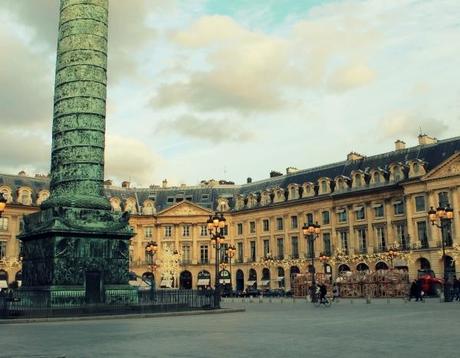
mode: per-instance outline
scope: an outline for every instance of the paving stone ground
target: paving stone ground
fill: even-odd
[[[273,300],[270,304],[266,298],[262,304],[257,300],[251,302],[224,302],[224,307],[245,307],[247,312],[216,315],[132,319],[37,323],[0,325],[0,357],[310,357],[409,357],[413,358],[428,357],[457,357],[460,349],[460,303],[442,303],[434,299],[424,303],[408,302],[401,300],[375,300],[368,304],[361,300],[343,300],[329,308],[317,308],[303,300],[296,301],[288,300]]]

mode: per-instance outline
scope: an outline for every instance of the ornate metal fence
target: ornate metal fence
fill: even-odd
[[[72,302],[68,301],[64,302],[50,298],[49,293],[14,290],[0,296],[0,318],[6,319],[17,318],[53,317],[101,315],[148,313],[170,312],[187,311],[207,309],[214,309],[214,290],[203,291],[191,290],[164,290],[138,291],[138,303],[134,304],[121,302],[108,304],[103,303],[99,304],[86,304],[79,300]]]

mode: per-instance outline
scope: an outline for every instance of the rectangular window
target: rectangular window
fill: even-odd
[[[324,254],[327,256],[332,256],[332,251],[331,242],[330,233],[323,233],[323,244]]]
[[[165,226],[164,229],[164,236],[167,237],[171,237],[172,235],[172,226]]]
[[[256,260],[256,243],[255,241],[251,241],[250,244],[250,256],[251,262],[255,262]]]
[[[244,255],[243,248],[243,244],[242,242],[238,242],[237,245],[237,262],[242,263],[243,261],[243,253]]]
[[[374,214],[375,218],[383,218],[384,216],[384,208],[383,204],[378,204],[373,207],[374,209]]]
[[[423,212],[426,210],[425,197],[426,196],[416,196],[415,199],[415,206],[416,212]]]
[[[182,246],[182,263],[185,264],[190,264],[191,262],[191,248],[189,245],[186,245]]]
[[[438,197],[439,205],[442,207],[446,207],[449,202],[449,197],[448,192],[440,192],[438,193]]]
[[[270,223],[268,219],[264,219],[263,222],[263,230],[264,232],[268,232],[270,229]]]
[[[311,223],[313,223],[314,218],[312,213],[307,213],[306,216],[306,223],[307,225]]]
[[[326,225],[330,224],[330,216],[329,211],[323,211],[322,214],[322,224],[325,225]]]
[[[293,259],[295,259],[299,258],[298,238],[297,236],[293,236],[292,238],[291,236],[291,255]]]
[[[356,220],[364,220],[365,218],[365,210],[364,206],[360,206],[355,208],[355,216]]]
[[[254,221],[250,221],[252,222],[249,222],[249,232],[251,233],[255,233],[256,231],[256,223]]]
[[[183,235],[181,236],[185,237],[189,237],[190,235],[190,227],[192,226],[188,225],[184,225],[183,228]]]
[[[298,228],[298,220],[297,216],[291,216],[291,229],[295,229]]]
[[[242,235],[243,233],[243,225],[242,223],[238,223],[237,226],[237,235]]]
[[[284,259],[284,239],[282,238],[278,238],[277,241],[277,251],[278,259],[280,259],[280,260]]]
[[[4,259],[6,256],[6,241],[0,241],[0,259]]]
[[[397,224],[395,228],[396,228],[396,235],[397,241],[400,246],[401,249],[405,250],[409,249],[409,242],[408,238],[406,234],[406,228],[405,224]]]
[[[209,194],[202,194],[201,197],[201,201],[205,201],[209,200]]]
[[[404,202],[401,200],[400,200],[393,203],[394,207],[394,214],[396,215],[400,215],[404,214]]]
[[[263,241],[263,253],[264,257],[268,257],[270,252],[270,244],[268,239],[264,240]]]
[[[339,234],[340,239],[341,247],[342,252],[347,255],[349,254],[348,241],[348,232],[344,231],[340,231]]]
[[[306,240],[307,254],[307,258],[313,258],[314,252],[314,240],[312,240],[310,236],[307,236]]]
[[[220,255],[220,262],[223,263],[228,263],[228,245],[226,242],[225,244],[221,244],[221,250],[219,251]]]
[[[381,226],[380,226],[376,228],[377,249],[379,252],[383,252],[386,251],[387,247],[386,242],[385,228]]]
[[[364,254],[367,253],[367,246],[366,229],[362,229],[364,228],[357,230],[358,241],[359,251],[360,254]]]
[[[168,197],[167,200],[168,203],[173,203],[174,201],[174,197]]]
[[[8,229],[8,218],[6,217],[0,217],[0,231],[7,231]]]
[[[205,237],[203,236],[208,236],[208,232],[207,227],[206,225],[201,225],[200,228],[201,229],[200,232],[200,236]]]
[[[226,226],[222,229],[222,233],[224,236],[228,236],[228,225],[224,225]]]
[[[420,248],[424,249],[429,248],[428,238],[427,231],[427,225],[426,221],[421,221],[417,222],[417,229],[419,244],[420,244]]]
[[[146,238],[150,238],[152,237],[153,229],[152,227],[145,227],[144,230],[144,237]]]
[[[276,225],[277,229],[278,230],[283,230],[283,218],[277,218],[276,220],[277,226]]]
[[[208,246],[206,245],[201,245],[200,248],[200,262],[203,264],[205,264],[209,262],[208,250]]]
[[[342,209],[337,212],[337,221],[340,223],[346,223],[347,221],[347,213],[346,209]]]

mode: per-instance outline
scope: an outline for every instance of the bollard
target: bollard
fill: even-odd
[[[369,295],[367,296],[366,297],[366,304],[370,304],[371,303],[371,299]]]
[[[283,302],[283,298],[281,296],[280,300],[280,304],[284,303]]]
[[[350,304],[353,304],[354,303],[352,298],[351,300],[350,298]]]
[[[263,303],[263,297],[261,296],[259,296],[259,304],[262,303]]]
[[[387,299],[387,304],[391,303],[390,302],[390,299],[388,297]]]
[[[269,297],[269,303],[272,303],[272,299],[273,298]]]

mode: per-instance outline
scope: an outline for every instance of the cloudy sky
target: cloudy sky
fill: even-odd
[[[109,79],[107,113],[106,177],[117,181],[130,180],[139,186],[158,184],[165,178],[172,184],[195,184],[204,179],[228,179],[242,184],[248,176],[256,180],[266,178],[270,170],[284,171],[286,167],[307,168],[343,160],[351,150],[370,155],[392,150],[396,139],[404,139],[409,146],[416,145],[419,131],[441,138],[460,136],[460,0],[231,0],[110,0]],[[23,169],[30,174],[47,173],[49,168],[53,86],[57,32],[58,0],[0,0],[0,134],[2,141],[0,172],[14,174]]]

